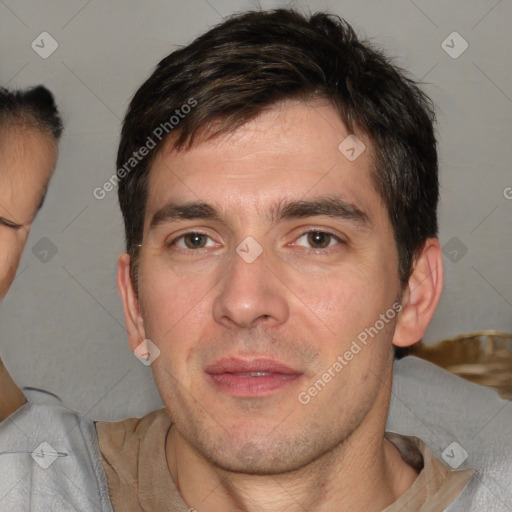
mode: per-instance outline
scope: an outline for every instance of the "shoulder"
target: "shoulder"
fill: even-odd
[[[160,409],[149,413],[141,418],[129,418],[124,420],[112,422],[97,422],[96,427],[100,451],[105,470],[110,484],[117,482],[133,482],[138,480],[138,469],[141,453],[164,452],[165,437],[172,423],[165,409]]]
[[[402,406],[409,405],[423,417],[429,415],[439,420],[439,427],[451,429],[470,431],[476,436],[479,430],[486,424],[493,429],[498,437],[505,436],[509,439],[512,416],[512,402],[501,398],[497,392],[491,388],[472,383],[453,374],[431,363],[412,356],[408,356],[394,363],[391,403],[393,410]],[[392,421],[400,419],[390,416]],[[506,426],[510,428],[497,428]]]
[[[422,439],[438,459],[454,469],[475,469],[476,473],[462,494],[461,499],[467,496],[468,503],[480,503],[495,510],[508,510],[500,507],[500,503],[512,504],[512,491],[509,486],[512,479],[512,402],[502,399],[493,389],[478,385],[459,378],[431,363],[409,356],[394,363],[393,383],[386,430]]]
[[[140,418],[129,418],[124,420],[112,422],[97,422],[96,427],[101,454],[104,459],[119,458],[125,454],[129,455],[129,460],[136,460],[139,452],[142,440],[156,436],[160,437],[166,434],[171,425],[171,421],[165,409],[153,411]]]
[[[96,428],[100,439],[105,439],[108,437],[115,436],[110,440],[120,447],[127,442],[132,442],[145,436],[149,430],[153,430],[166,427],[169,428],[172,423],[165,409],[160,409],[151,412],[140,418],[130,418],[118,421],[110,422],[96,422]]]
[[[92,420],[88,417],[59,404],[37,403],[29,401],[0,424],[0,451],[3,455],[0,459],[0,496],[2,496],[2,510],[71,510],[111,512],[107,483],[100,459],[95,428]]]

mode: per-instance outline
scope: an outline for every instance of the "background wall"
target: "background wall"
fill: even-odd
[[[425,338],[428,343],[460,332],[494,328],[512,332],[512,171],[512,135],[511,2],[506,0],[466,0],[310,1],[292,2],[209,0],[168,1],[100,0],[0,0],[0,83],[14,88],[43,83],[54,92],[66,124],[58,166],[45,204],[34,225],[13,288],[0,308],[0,352],[17,383],[45,388],[59,395],[68,405],[97,419],[112,419],[141,414],[161,405],[148,368],[139,363],[128,349],[121,306],[115,283],[116,258],[122,250],[122,223],[115,190],[99,201],[92,192],[114,173],[120,123],[131,96],[161,58],[179,46],[184,45],[229,14],[250,8],[287,5],[337,13],[393,56],[417,78],[427,82],[425,89],[438,106],[441,181],[440,238],[445,254],[445,290],[440,306]]]

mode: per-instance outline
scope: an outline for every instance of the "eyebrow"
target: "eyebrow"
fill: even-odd
[[[316,216],[325,216],[337,219],[350,221],[365,229],[371,229],[372,225],[370,218],[363,210],[339,196],[328,196],[307,200],[303,200],[287,202],[282,202],[271,209],[271,219],[274,223],[281,220],[302,218]]]
[[[327,196],[307,200],[287,201],[281,200],[270,208],[268,219],[273,224],[287,220],[318,216],[324,216],[349,221],[366,230],[370,230],[372,226],[369,216],[361,209],[339,196]],[[221,221],[222,217],[216,209],[208,203],[202,202],[176,203],[171,201],[167,203],[152,216],[149,231],[164,223],[179,220],[203,219]]]

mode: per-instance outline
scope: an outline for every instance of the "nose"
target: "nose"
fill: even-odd
[[[238,253],[234,253],[229,270],[222,280],[213,304],[213,316],[217,322],[228,328],[250,328],[260,324],[266,327],[277,326],[287,321],[289,314],[289,306],[286,294],[287,288],[279,278],[278,269],[270,267],[270,262],[264,251],[253,261],[245,259]]]

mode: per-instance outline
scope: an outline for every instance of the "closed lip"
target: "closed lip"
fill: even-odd
[[[267,358],[259,358],[243,359],[236,357],[226,357],[228,358],[223,358],[208,366],[205,370],[206,373],[212,375],[218,375],[228,373],[245,373],[258,372],[275,373],[291,375],[302,375],[301,371],[292,368],[282,362]]]

